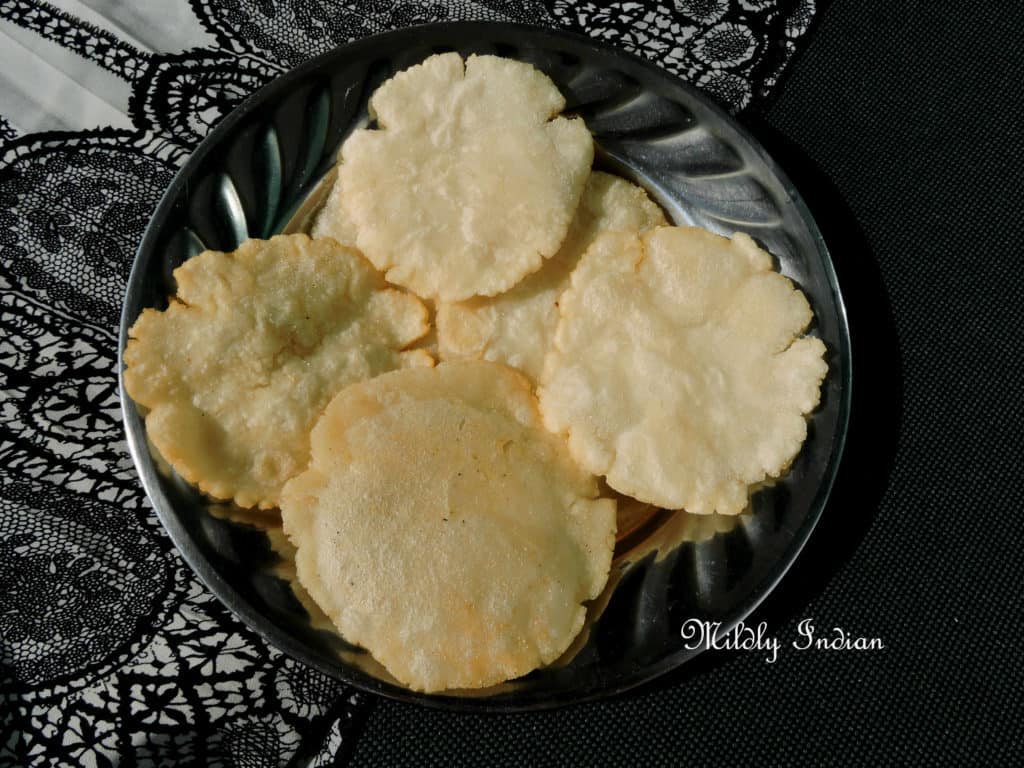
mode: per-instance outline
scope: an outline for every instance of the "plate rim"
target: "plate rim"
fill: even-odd
[[[753,597],[736,618],[721,626],[726,633],[750,616],[774,590],[795,563],[824,513],[839,469],[848,434],[853,388],[853,358],[847,311],[829,249],[810,209],[789,177],[748,128],[691,83],[636,54],[571,30],[526,23],[490,21],[453,21],[418,25],[390,30],[355,40],[317,55],[275,77],[240,102],[203,138],[175,174],[156,206],[133,258],[119,317],[117,360],[118,391],[129,452],[150,504],[177,550],[197,577],[229,611],[263,639],[287,655],[361,691],[430,708],[471,713],[504,713],[546,710],[613,697],[650,683],[698,656],[705,648],[679,650],[617,685],[554,692],[547,698],[520,702],[508,699],[418,692],[373,678],[355,667],[324,664],[291,635],[264,621],[258,610],[220,575],[211,562],[200,553],[193,537],[182,521],[159,503],[159,480],[149,460],[144,421],[124,387],[124,353],[130,325],[137,317],[128,317],[129,306],[139,301],[142,254],[155,248],[184,185],[226,134],[270,97],[312,74],[339,56],[372,48],[383,40],[456,29],[499,31],[529,39],[549,37],[585,45],[599,54],[624,59],[681,89],[733,129],[778,181],[806,228],[816,250],[835,303],[840,343],[835,352],[840,362],[839,400],[835,433],[826,468],[806,518],[778,559],[779,567],[753,591]]]

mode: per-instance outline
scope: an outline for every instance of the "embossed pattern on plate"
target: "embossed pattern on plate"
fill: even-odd
[[[720,233],[748,232],[776,257],[781,271],[801,285],[817,315],[812,332],[827,344],[830,370],[803,449],[784,480],[755,494],[747,514],[727,521],[656,511],[638,515],[619,544],[608,589],[593,605],[585,632],[561,662],[486,691],[426,696],[399,687],[371,658],[313,620],[282,573],[269,536],[245,516],[211,503],[166,468],[148,445],[140,412],[121,389],[129,446],[152,503],[184,557],[216,595],[242,619],[287,653],[364,689],[405,700],[472,710],[515,710],[555,706],[623,691],[680,665],[700,652],[686,647],[679,630],[685,619],[696,617],[731,625],[748,615],[771,590],[797,556],[823,510],[842,450],[850,403],[851,365],[848,331],[839,289],[822,238],[795,190],[763,150],[734,121],[695,90],[641,60],[568,33],[507,24],[466,23],[411,28],[361,40],[310,61],[266,86],[226,118],[206,139],[177,176],[154,215],[134,263],[123,311],[119,349],[123,351],[129,327],[144,307],[163,307],[173,290],[172,269],[204,248],[231,250],[247,237],[266,237],[282,230],[332,166],[338,147],[353,129],[367,124],[366,98],[388,76],[436,52],[491,53],[527,60],[551,76],[567,97],[568,111],[584,117],[598,144],[597,164],[644,185],[676,224],[694,223]]]

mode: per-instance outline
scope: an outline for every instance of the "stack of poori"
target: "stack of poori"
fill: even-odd
[[[354,132],[341,149],[336,183],[311,233],[248,241],[231,254],[207,250],[176,269],[177,292],[166,311],[145,310],[130,331],[124,379],[128,393],[145,408],[150,440],[181,476],[216,498],[280,513],[295,548],[298,579],[347,640],[366,647],[401,683],[421,691],[487,686],[525,673],[562,655],[583,624],[587,601],[599,595],[608,577],[616,528],[616,501],[599,493],[598,478],[639,502],[697,513],[739,514],[747,504],[751,487],[783,473],[799,450],[826,371],[821,340],[803,335],[813,316],[805,298],[745,233],[724,238],[694,227],[672,227],[640,186],[592,168],[593,141],[582,120],[560,116],[565,99],[545,75],[518,60],[451,54],[436,55],[386,81],[369,100],[376,126]],[[420,341],[433,329],[437,348],[429,352]]]

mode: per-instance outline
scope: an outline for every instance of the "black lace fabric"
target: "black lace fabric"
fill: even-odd
[[[0,44],[56,49],[98,72],[99,102],[125,94],[115,125],[85,123],[73,131],[56,118],[50,130],[25,131],[26,112],[10,107],[33,96],[14,70],[0,81],[0,624],[0,765],[186,765],[223,766],[334,765],[346,762],[372,699],[283,655],[236,619],[201,585],[175,551],[145,500],[122,435],[116,377],[117,326],[121,300],[137,243],[175,171],[216,122],[247,94],[308,57],[360,37],[402,26],[442,20],[505,20],[568,27],[647,57],[705,90],[734,112],[769,95],[815,12],[813,0],[691,0],[595,3],[574,0],[381,2],[377,0],[194,0],[178,13],[207,44],[180,50],[154,50],[161,28],[129,25],[178,3],[81,3],[74,7],[118,9],[106,25],[97,12],[81,18],[44,1],[0,0]]]

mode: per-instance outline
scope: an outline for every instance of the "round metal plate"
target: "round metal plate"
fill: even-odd
[[[471,710],[514,710],[554,706],[624,691],[682,664],[700,652],[684,641],[679,630],[686,619],[700,618],[730,626],[747,616],[765,597],[796,558],[824,508],[842,451],[851,395],[851,362],[848,330],[839,288],[822,238],[793,186],[749,134],[697,91],[644,61],[570,33],[508,24],[465,23],[411,28],[357,41],[303,64],[255,93],[216,127],[178,174],[159,205],[138,252],[125,299],[120,334],[122,352],[129,328],[144,307],[165,307],[175,266],[205,248],[232,250],[246,237],[266,237],[281,231],[331,167],[340,144],[352,130],[367,123],[366,99],[385,78],[437,52],[490,53],[526,60],[550,75],[568,99],[567,111],[584,117],[598,144],[597,164],[644,185],[676,224],[696,224],[720,233],[747,232],[775,256],[781,271],[803,288],[816,314],[812,332],[826,342],[830,369],[804,448],[783,480],[754,494],[749,513],[725,524],[666,512],[644,520],[619,544],[608,591],[596,602],[572,658],[496,688],[463,694],[422,695],[396,685],[365,652],[314,626],[289,585],[273,569],[277,559],[263,530],[226,519],[210,502],[167,469],[147,444],[143,421],[134,403],[121,391],[128,442],[147,493],[176,545],[202,580],[238,616],[284,652],[363,689],[401,699]]]

